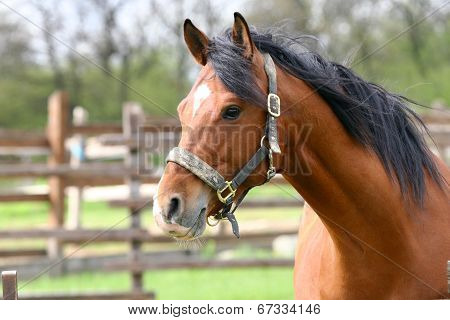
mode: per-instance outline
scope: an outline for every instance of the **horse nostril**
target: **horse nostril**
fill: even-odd
[[[180,210],[180,205],[181,199],[180,201],[179,197],[176,196],[170,199],[169,207],[167,215],[167,219],[170,221],[173,217],[177,215],[177,214]]]

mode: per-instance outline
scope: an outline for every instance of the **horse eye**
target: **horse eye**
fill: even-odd
[[[234,120],[238,118],[240,114],[241,111],[239,107],[234,105],[228,107],[223,111],[222,116],[223,119],[232,120]]]

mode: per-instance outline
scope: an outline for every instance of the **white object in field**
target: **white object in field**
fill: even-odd
[[[272,243],[272,248],[275,255],[288,258],[294,257],[297,243],[297,235],[283,235],[275,238]]]
[[[83,188],[81,187],[72,186],[68,188],[68,229],[77,229],[81,228],[82,203],[83,201]],[[69,143],[71,152],[70,165],[73,168],[78,168],[85,159],[85,137],[81,134],[76,134],[71,138]],[[86,124],[88,120],[88,112],[82,106],[76,106],[73,111],[73,125],[77,126]]]

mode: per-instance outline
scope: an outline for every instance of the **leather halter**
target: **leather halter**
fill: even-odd
[[[173,162],[183,167],[191,172],[217,192],[218,199],[223,203],[223,207],[214,217],[217,222],[213,225],[207,217],[208,224],[213,226],[223,219],[227,219],[230,221],[234,235],[239,239],[239,227],[234,212],[240,204],[251,188],[245,190],[239,198],[234,202],[237,189],[260,164],[267,158],[269,166],[265,183],[269,181],[277,172],[273,164],[273,152],[277,153],[281,153],[278,141],[277,125],[276,120],[280,115],[280,99],[277,94],[277,84],[275,64],[269,54],[264,53],[264,67],[268,80],[269,86],[269,91],[267,99],[267,118],[266,122],[265,133],[262,137],[260,147],[246,164],[236,175],[232,180],[228,181],[217,171],[194,154],[180,147],[176,147],[171,150],[166,159],[166,162]],[[268,148],[264,143],[267,138],[268,142]]]

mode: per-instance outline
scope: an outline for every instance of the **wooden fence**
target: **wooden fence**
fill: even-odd
[[[86,244],[96,242],[128,242],[130,247],[127,261],[121,259],[109,261],[107,265],[101,260],[93,264],[103,271],[129,270],[132,281],[131,294],[137,297],[142,294],[149,296],[143,289],[142,273],[146,270],[176,268],[212,268],[293,265],[292,259],[233,260],[231,261],[207,260],[192,256],[189,260],[185,255],[165,255],[171,258],[143,261],[142,242],[166,243],[172,240],[165,236],[151,235],[141,224],[141,213],[144,205],[151,205],[151,201],[142,197],[139,190],[141,183],[157,183],[161,174],[157,171],[141,174],[139,158],[139,133],[156,133],[162,131],[173,132],[180,129],[177,120],[155,120],[145,116],[140,106],[134,103],[124,104],[122,124],[88,124],[84,122],[74,124],[69,121],[70,107],[67,94],[63,92],[56,92],[48,98],[48,123],[45,133],[28,132],[17,130],[0,130],[0,148],[6,148],[12,154],[18,153],[23,154],[29,150],[38,148],[42,154],[47,155],[47,163],[0,164],[0,177],[5,178],[46,177],[48,181],[49,191],[44,193],[28,193],[6,192],[0,193],[0,202],[25,201],[44,201],[50,204],[48,229],[0,230],[0,239],[34,239],[39,238],[48,240],[47,250],[0,250],[0,257],[10,257],[23,255],[36,256],[46,253],[48,257],[44,264],[39,264],[38,260],[31,260],[31,264],[35,264],[42,269],[50,271],[53,276],[63,273],[68,260],[64,258],[64,245],[68,243]],[[75,187],[113,185],[126,184],[130,192],[129,199],[112,201],[109,205],[129,208],[130,228],[106,230],[86,230],[79,225],[67,230],[64,212],[67,187]],[[67,141],[72,137],[98,136],[104,145],[126,146],[127,151],[122,163],[78,163],[74,166],[67,151]],[[248,201],[243,205],[248,207],[293,206],[301,206],[301,200],[280,201],[275,199],[266,199],[261,201]],[[244,239],[250,243],[270,241],[281,234],[289,233],[294,234],[296,229],[286,231],[259,232],[246,235]],[[223,244],[235,241],[231,234],[221,233],[204,239],[219,241]],[[277,178],[278,183],[284,183],[281,179]],[[72,221],[80,221],[76,218]],[[178,138],[173,136],[174,141]]]
[[[122,292],[110,293],[68,294],[24,295],[19,296],[18,289],[18,277],[16,271],[3,271],[1,275],[3,291],[3,300],[25,300],[148,300],[156,298],[153,293],[137,292]]]
[[[6,300],[18,300],[17,278],[17,272],[15,271],[3,271],[1,274],[3,293],[3,299]]]
[[[50,203],[49,220],[49,228],[29,230],[0,230],[0,239],[32,239],[37,238],[48,239],[48,250],[32,250],[0,251],[0,256],[35,255],[45,253],[49,256],[48,265],[52,265],[52,274],[64,273],[63,247],[68,243],[82,244],[106,241],[128,242],[130,247],[127,261],[118,261],[107,268],[102,264],[101,269],[107,271],[126,270],[130,271],[132,279],[131,293],[137,295],[152,296],[143,291],[142,273],[146,270],[160,268],[199,267],[230,267],[284,265],[292,265],[292,259],[239,260],[225,261],[193,259],[161,260],[157,263],[143,259],[142,242],[163,243],[173,240],[166,237],[150,234],[141,224],[141,215],[144,205],[151,205],[151,201],[142,197],[139,186],[143,183],[157,183],[160,178],[160,171],[142,167],[143,163],[139,161],[139,155],[142,147],[139,135],[143,133],[179,132],[179,125],[176,120],[158,119],[150,118],[144,114],[140,106],[134,103],[128,103],[123,106],[122,124],[88,124],[84,122],[74,123],[70,122],[70,107],[68,95],[63,92],[55,92],[48,98],[48,124],[45,133],[34,133],[17,130],[0,130],[0,147],[9,150],[14,154],[18,150],[25,153],[32,149],[38,149],[47,156],[47,163],[7,164],[0,164],[0,177],[7,178],[40,177],[48,178],[49,191],[44,193],[28,193],[4,192],[0,194],[0,202],[23,201],[44,201]],[[79,217],[72,218],[76,226],[71,229],[65,228],[64,214],[66,187],[74,187],[114,185],[128,185],[130,193],[129,199],[110,201],[110,206],[123,207],[129,209],[130,221],[129,229],[87,230],[78,225]],[[74,136],[81,137],[98,136],[103,145],[126,147],[126,153],[122,163],[71,163],[67,150],[67,140]],[[442,124],[442,116],[435,125],[429,118],[431,132],[435,140],[439,152],[444,155],[450,143],[449,121]],[[256,201],[245,201],[242,206],[257,208],[266,207],[291,207],[303,205],[301,199],[260,199]],[[246,234],[242,241],[254,242],[271,240],[282,234],[295,234],[297,229]],[[235,241],[232,234],[222,233],[205,238],[223,243]],[[285,183],[282,178],[276,177],[273,183]],[[176,141],[176,135],[172,135],[172,140]],[[168,150],[155,150],[162,153]]]
[[[143,300],[154,299],[155,297],[154,293],[131,292],[126,292],[124,293],[108,293],[86,294],[70,294],[30,295],[20,296],[20,299],[31,300],[84,300],[88,299],[93,300],[117,300],[121,299],[134,300]],[[1,275],[3,295],[2,294],[3,300],[19,300],[17,273],[16,271],[2,271]],[[450,261],[447,261],[447,273],[448,293],[450,293]],[[209,268],[212,265],[208,265]]]

